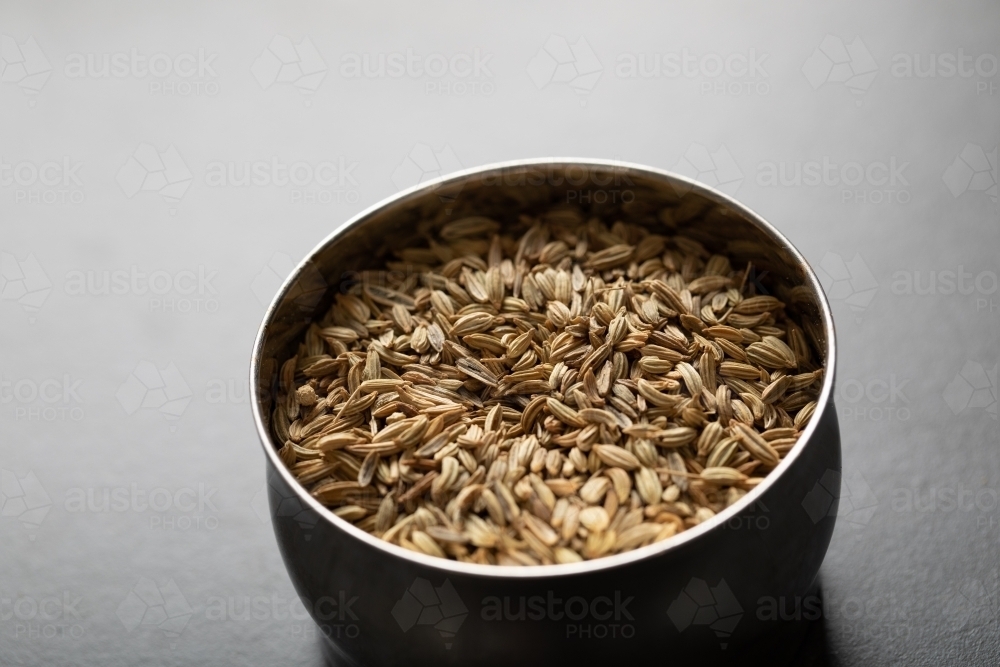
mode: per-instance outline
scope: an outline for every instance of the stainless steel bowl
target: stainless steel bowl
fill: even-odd
[[[817,279],[799,252],[767,222],[731,198],[682,176],[642,166],[600,160],[542,159],[496,164],[461,172],[408,189],[364,211],[323,240],[287,279],[266,314],[254,346],[250,374],[255,422],[266,457],[273,525],[290,577],[336,661],[364,665],[471,665],[614,664],[624,659],[652,659],[673,664],[707,664],[764,659],[775,665],[795,647],[789,623],[809,617],[818,607],[809,599],[832,533],[839,495],[840,443],[833,394],[835,355],[832,315]],[[337,517],[306,493],[279,460],[269,424],[279,364],[293,354],[305,327],[326,310],[337,290],[350,283],[353,270],[376,268],[386,251],[420,239],[422,230],[471,213],[489,215],[502,222],[555,203],[569,203],[609,220],[624,218],[672,233],[682,232],[740,262],[751,262],[758,287],[791,301],[827,371],[814,417],[793,449],[763,483],[719,515],[668,540],[630,552],[583,563],[519,568],[468,564],[429,557],[383,542]]]

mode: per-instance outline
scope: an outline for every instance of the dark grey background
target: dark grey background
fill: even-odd
[[[319,664],[319,639],[295,600],[267,522],[262,459],[249,412],[245,379],[251,344],[266,305],[291,266],[325,235],[360,210],[435,173],[507,159],[553,155],[616,158],[694,174],[742,200],[786,233],[823,277],[834,308],[840,347],[837,400],[844,442],[843,512],[821,573],[824,617],[805,650],[816,665],[993,665],[999,662],[1000,449],[997,436],[998,270],[997,145],[1000,140],[1000,7],[995,3],[747,3],[498,5],[337,3],[173,3],[146,8],[108,3],[3,4],[0,145],[0,663],[6,665]],[[307,165],[320,179],[298,166],[298,184],[235,185],[219,175],[246,163]],[[349,65],[409,52],[422,69],[402,76],[353,74]],[[100,78],[102,59],[133,53],[155,60],[156,75],[132,68]],[[791,178],[809,163],[819,166],[817,183]],[[686,53],[693,61],[676,74],[663,64]],[[129,277],[102,294],[101,283],[116,270]],[[435,78],[422,70],[450,60],[456,66]],[[245,601],[269,599],[243,619]],[[626,69],[641,56],[648,76]]]

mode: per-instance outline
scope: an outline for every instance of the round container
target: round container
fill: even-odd
[[[766,658],[772,665],[789,658],[798,644],[800,621],[819,617],[814,583],[833,531],[838,502],[841,454],[833,392],[835,353],[832,314],[816,277],[799,252],[767,222],[726,195],[684,177],[648,167],[600,160],[544,159],[503,163],[467,170],[410,188],[362,212],[322,241],[292,272],[268,309],[255,342],[250,371],[255,424],[266,456],[270,506],[276,538],[292,581],[318,628],[329,657],[342,665],[534,665],[615,664],[638,659],[673,664],[721,664]],[[827,370],[815,414],[793,449],[762,483],[716,517],[667,540],[629,552],[577,564],[525,567],[475,565],[426,556],[387,543],[340,519],[310,496],[280,462],[269,424],[279,365],[294,353],[307,325],[326,311],[336,291],[352,284],[353,271],[380,267],[384,252],[421,239],[419,230],[472,214],[487,215],[503,223],[556,204],[571,204],[605,220],[627,219],[670,234],[682,233],[731,258],[735,266],[752,263],[751,280],[791,304]]]

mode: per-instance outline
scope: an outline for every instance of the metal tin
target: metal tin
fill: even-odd
[[[408,189],[362,212],[322,241],[292,272],[268,309],[254,346],[250,372],[255,424],[266,456],[271,513],[277,540],[292,581],[336,662],[364,665],[470,665],[615,664],[624,659],[654,659],[674,663],[716,664],[758,658],[778,662],[794,649],[797,632],[789,622],[811,618],[817,608],[809,599],[833,530],[839,495],[840,439],[833,399],[835,335],[830,308],[815,275],[798,251],[766,221],[728,196],[685,177],[648,167],[609,161],[553,158],[502,163],[463,171]],[[794,448],[759,486],[717,516],[670,539],[634,551],[578,564],[518,568],[469,564],[425,556],[391,545],[340,519],[305,492],[279,460],[268,422],[280,363],[293,353],[307,324],[326,310],[337,289],[351,282],[352,271],[379,266],[379,258],[389,247],[403,247],[429,226],[474,213],[503,220],[558,203],[573,205],[612,221],[618,215],[672,233],[681,232],[752,267],[759,285],[788,299],[806,321],[805,329],[827,369],[815,414]]]

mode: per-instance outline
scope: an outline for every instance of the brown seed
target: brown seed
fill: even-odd
[[[660,533],[662,528],[659,524],[645,523],[641,523],[626,529],[618,536],[614,546],[616,552],[631,550],[653,541]]]
[[[360,441],[357,435],[349,432],[345,433],[337,433],[321,436],[317,441],[315,445],[315,449],[326,452],[342,449],[349,445],[358,444]]]
[[[697,449],[699,456],[707,456],[712,450],[717,442],[723,437],[724,433],[723,425],[718,422],[711,422],[705,426],[698,438],[697,445]]]
[[[696,396],[700,394],[703,386],[703,383],[700,374],[689,364],[685,362],[677,363],[677,369],[680,373],[691,396]]]
[[[383,497],[380,502],[376,516],[375,532],[378,534],[383,534],[390,528],[396,516],[396,505],[391,492]]]
[[[357,479],[358,483],[361,487],[365,487],[370,484],[375,473],[379,458],[379,454],[373,451],[366,456],[359,470]]]
[[[610,518],[606,510],[602,507],[588,507],[581,510],[580,515],[580,523],[590,531],[601,532],[607,529],[610,524]]]
[[[359,506],[353,505],[345,505],[333,509],[334,514],[343,519],[349,521],[354,522],[363,518],[368,514],[367,510]]]
[[[663,407],[673,406],[677,405],[680,399],[676,396],[665,394],[659,391],[649,382],[640,378],[637,383],[637,388],[639,393],[643,398],[654,406]]]
[[[792,381],[790,376],[782,376],[767,386],[761,394],[761,400],[767,404],[771,404],[781,399],[791,384]]]
[[[753,456],[766,465],[773,466],[777,465],[780,457],[770,444],[755,430],[743,423],[739,422],[735,422],[733,426],[734,435],[739,438],[745,449]]]
[[[559,540],[559,536],[553,528],[549,524],[529,513],[524,513],[523,517],[526,527],[540,540],[547,546],[554,546]]]
[[[733,468],[725,467],[707,467],[700,472],[701,479],[710,482],[724,484],[737,484],[746,480],[747,476]]]
[[[754,296],[743,300],[733,308],[734,312],[740,314],[758,314],[773,310],[776,310],[784,307],[784,303],[772,296]]]
[[[565,479],[549,479],[544,481],[545,483],[557,497],[566,497],[575,494],[580,487],[579,483],[573,480]]]
[[[617,266],[627,261],[631,256],[633,251],[633,247],[628,245],[618,244],[595,253],[585,262],[585,266],[598,270],[603,270]]]
[[[586,423],[581,417],[578,412],[567,406],[555,398],[547,398],[546,404],[551,414],[561,421],[575,427],[583,427]]]
[[[629,498],[632,486],[632,476],[622,468],[610,468],[603,473],[612,481],[612,483],[619,503],[624,503]]]
[[[580,562],[584,559],[577,552],[569,548],[563,547],[559,547],[554,550],[555,559],[556,563],[564,564],[571,563]]]
[[[480,362],[475,359],[466,357],[458,360],[456,364],[456,368],[468,376],[490,386],[498,386],[498,382],[496,376],[485,366]]]
[[[599,459],[606,465],[627,470],[634,470],[640,467],[640,463],[636,456],[624,448],[614,445],[595,445],[593,449],[596,453]]]
[[[737,378],[750,379],[757,379],[760,375],[760,369],[752,365],[741,363],[724,361],[719,366],[719,373],[724,376],[729,376]]]
[[[367,394],[371,392],[382,393],[388,392],[393,390],[399,385],[403,384],[404,381],[400,379],[370,379],[362,382],[359,386],[359,391],[363,394]],[[373,359],[379,359],[374,354]]]
[[[751,343],[746,350],[747,357],[751,361],[767,368],[797,368],[798,362],[794,353],[784,342],[774,336],[765,336],[761,342]]]
[[[606,477],[592,477],[580,490],[579,496],[585,502],[589,504],[597,504],[601,502],[605,495],[612,485],[610,480]],[[559,495],[557,491],[555,495]]]
[[[410,537],[410,541],[416,546],[418,550],[428,555],[445,558],[446,554],[432,537],[423,531],[415,530]]]
[[[663,491],[662,486],[656,473],[650,467],[641,467],[635,475],[635,481],[636,489],[644,502],[649,505],[657,504]]]
[[[698,431],[690,427],[677,427],[657,432],[652,441],[661,447],[670,448],[682,447],[695,440],[698,436]]]
[[[451,330],[451,335],[456,337],[488,330],[493,325],[493,317],[487,313],[478,312],[474,312],[463,316],[456,321]]]
[[[591,559],[603,556],[610,552],[614,548],[617,537],[615,531],[609,531],[602,533],[595,532],[589,534],[581,554],[586,558]]]

